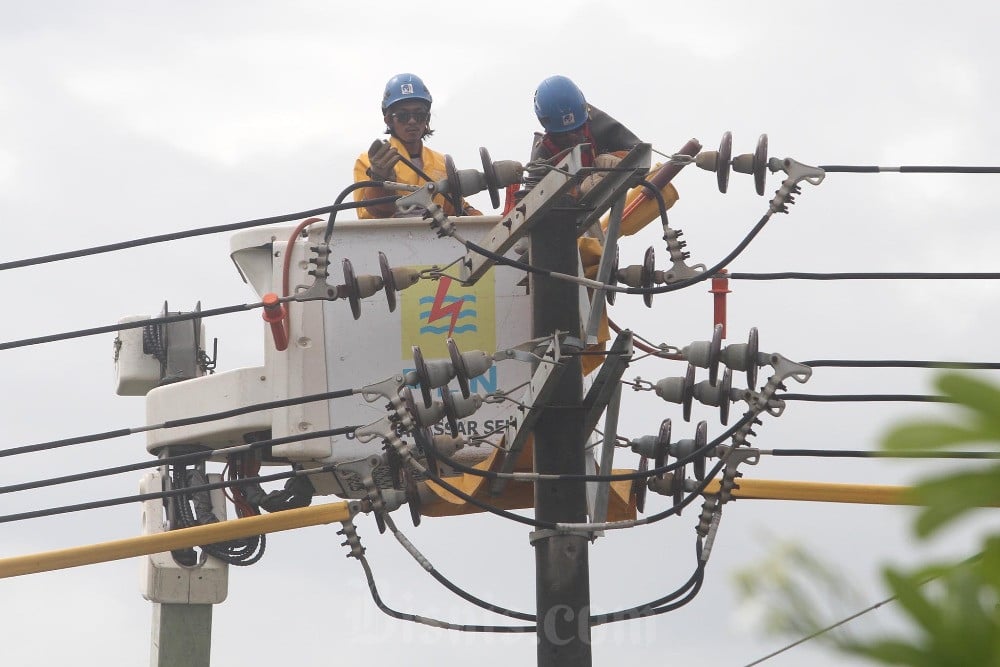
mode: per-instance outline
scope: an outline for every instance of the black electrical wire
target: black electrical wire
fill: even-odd
[[[798,457],[860,458],[925,459],[1000,459],[1000,452],[952,451],[893,451],[871,450],[834,450],[812,449],[774,449],[770,450],[759,450],[761,454],[777,456]]]
[[[964,272],[954,273],[932,272],[850,272],[828,273],[797,272],[749,273],[743,272],[719,273],[715,277],[739,280],[753,280],[758,281],[795,279],[800,280],[830,281],[839,280],[1000,280],[1000,273],[982,272]]]
[[[442,629],[481,633],[485,632],[496,633],[521,633],[536,632],[536,625],[522,626],[490,626],[457,624],[397,611],[385,604],[379,595],[371,568],[363,554],[356,557],[363,567],[371,596],[378,609],[387,615],[398,620],[407,621]]]
[[[966,174],[985,173],[1000,173],[1000,167],[986,166],[937,166],[931,165],[897,166],[891,167],[860,165],[821,165],[817,168],[830,173],[962,173]]]
[[[379,181],[368,180],[366,181],[359,181],[352,184],[343,189],[336,199],[334,204],[329,211],[329,217],[324,235],[324,243],[329,243],[331,239],[337,212],[342,209],[367,207],[376,204],[394,202],[399,198],[395,195],[356,202],[352,204],[344,204],[342,203],[346,196],[355,190],[367,187],[380,187],[383,183]]]
[[[618,611],[592,616],[589,625],[594,626],[649,616],[661,606],[673,601],[689,592],[692,586],[700,586],[699,579],[703,578],[705,564],[701,559],[701,550],[699,542],[696,549],[698,565],[689,579],[680,587],[674,591],[653,601]],[[434,568],[421,554],[418,560],[423,568],[436,580],[456,595],[480,608],[488,611],[520,620],[537,623],[537,614],[514,611],[485,601],[456,585]],[[391,532],[411,555],[417,558],[416,548],[412,544],[398,529],[391,517],[387,514],[384,519]],[[665,611],[674,610],[694,597],[690,595],[682,604],[673,607]]]
[[[821,367],[872,368],[891,368],[895,367],[908,368],[961,369],[972,370],[983,370],[1000,369],[1000,363],[990,362],[963,362],[916,360],[845,360],[827,359],[825,360],[812,360],[800,362],[804,365],[815,368]]]
[[[148,319],[113,324],[25,339],[4,342],[0,343],[0,350],[5,350],[70,339],[110,333],[153,325],[185,321],[251,310],[264,307],[262,302],[250,303],[162,316]],[[281,301],[293,300],[295,297],[287,297]]]
[[[0,515],[0,523],[6,523],[42,517],[113,506],[156,499],[169,498],[198,491],[207,491],[215,489],[279,480],[302,475],[336,471],[337,464],[328,464],[307,470],[297,470],[235,480],[228,480],[190,487],[159,492],[154,492],[89,502],[5,515]]]
[[[393,201],[396,197],[385,197],[366,202],[353,202],[346,204],[337,204],[294,213],[240,222],[181,231],[146,237],[104,245],[0,263],[0,271],[105,253],[187,238],[298,220],[313,216],[331,212],[338,209],[360,208],[375,203],[384,203],[380,200]]]
[[[149,460],[113,467],[71,474],[63,476],[4,486],[0,486],[0,494],[29,490],[130,472],[169,465],[204,461],[217,454],[230,452],[238,446],[240,452],[254,451],[292,442],[352,433],[359,426],[349,426],[282,437],[214,450],[207,450]]]
[[[130,428],[125,428],[17,447],[0,449],[0,458],[16,455],[53,449],[111,439],[162,429],[167,429],[215,421],[254,412],[324,400],[332,400],[356,394],[357,390],[347,389],[332,391],[285,399],[253,404],[243,407],[196,416],[169,420],[162,423]]]
[[[945,396],[905,394],[843,394],[831,395],[809,394],[778,394],[776,398],[789,401],[824,402],[927,402],[954,403],[955,401]]]

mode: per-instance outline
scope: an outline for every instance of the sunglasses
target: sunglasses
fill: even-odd
[[[403,112],[392,112],[391,117],[397,121],[403,123],[407,123],[412,119],[418,123],[424,123],[428,121],[431,113],[423,111],[411,112],[401,111]]]

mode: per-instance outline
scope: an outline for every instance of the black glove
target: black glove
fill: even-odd
[[[372,180],[383,181],[390,181],[395,180],[396,176],[394,166],[402,158],[396,148],[391,146],[389,142],[381,140],[376,140],[371,146],[368,152],[371,165],[368,172]]]

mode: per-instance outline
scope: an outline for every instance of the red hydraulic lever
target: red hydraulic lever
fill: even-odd
[[[278,351],[284,351],[288,345],[288,335],[284,324],[287,317],[287,311],[284,305],[280,301],[278,296],[274,293],[268,293],[263,296],[263,307],[262,316],[265,322],[269,322],[275,346]]]

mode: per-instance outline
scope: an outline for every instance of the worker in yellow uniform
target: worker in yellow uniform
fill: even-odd
[[[354,182],[367,180],[417,185],[446,178],[445,156],[424,145],[424,138],[433,134],[430,124],[432,97],[427,87],[419,77],[409,72],[394,75],[386,84],[381,105],[388,141],[377,140],[366,153],[362,153],[356,161],[354,169]],[[395,204],[391,202],[358,208],[358,217],[364,219],[393,217],[398,215]],[[447,215],[483,215],[464,200],[459,200],[461,211],[444,197],[438,194],[433,200],[442,207]],[[379,187],[365,187],[354,191],[355,201],[368,200],[407,193]],[[421,211],[409,211],[406,216],[421,215]]]

